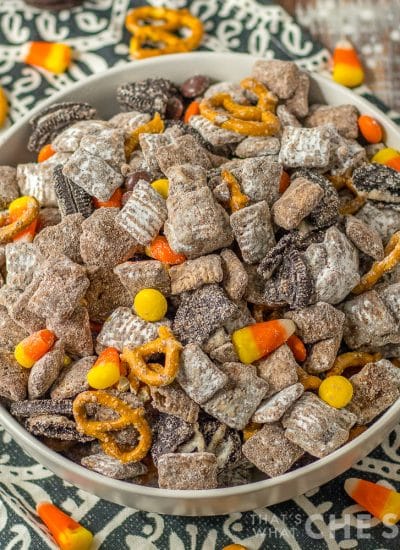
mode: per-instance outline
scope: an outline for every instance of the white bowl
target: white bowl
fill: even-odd
[[[249,510],[278,503],[297,496],[338,476],[378,446],[399,421],[400,399],[387,410],[387,412],[364,433],[328,456],[309,465],[273,479],[268,479],[237,487],[197,491],[170,490],[151,488],[111,479],[88,470],[76,464],[51,450],[26,431],[4,408],[0,406],[0,421],[13,438],[35,459],[65,480],[99,497],[127,506],[157,513],[179,515],[214,515]],[[122,83],[149,77],[165,77],[179,83],[196,73],[206,74],[214,79],[238,81],[249,74],[255,58],[246,54],[216,53],[194,53],[160,57],[117,67],[102,74],[95,75],[44,102],[6,132],[0,151],[0,164],[15,164],[32,160],[32,155],[27,152],[26,145],[29,135],[28,119],[42,108],[59,101],[88,101],[96,107],[102,117],[107,118],[119,111],[115,96],[116,87]],[[322,101],[334,105],[346,103],[355,105],[362,113],[373,115],[385,127],[387,145],[395,147],[400,145],[400,130],[380,111],[368,102],[346,89],[315,73],[312,77],[311,96],[313,101]]]

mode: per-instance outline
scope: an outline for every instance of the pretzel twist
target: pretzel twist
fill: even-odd
[[[370,354],[365,352],[354,351],[352,352],[348,352],[337,356],[335,361],[331,369],[326,372],[326,376],[338,376],[342,374],[347,368],[354,367],[363,366],[369,363],[374,362],[378,360],[382,357],[379,353],[374,354]]]
[[[151,446],[151,430],[144,416],[145,412],[143,408],[132,409],[129,405],[120,399],[101,390],[95,391],[86,391],[79,394],[75,399],[73,403],[73,414],[79,431],[83,433],[99,440],[105,453],[123,462],[137,462],[144,458],[148,452]],[[132,450],[122,450],[119,446],[112,432],[133,426],[139,433],[139,439],[137,444]],[[119,414],[119,418],[113,420],[101,421],[92,420],[87,417],[86,405],[94,403],[94,402],[107,407]]]
[[[200,20],[192,15],[188,10],[177,10],[147,6],[143,6],[132,10],[128,14],[125,21],[127,29],[133,34],[130,44],[130,52],[133,58],[140,59],[161,55],[174,53],[187,52],[196,48],[200,43],[203,36],[203,26]],[[191,30],[189,36],[181,37],[174,33],[184,28]],[[154,48],[144,47],[150,43],[153,44]],[[148,23],[157,21],[157,24]]]
[[[8,213],[3,213],[0,217],[0,244],[5,244],[11,242],[13,238],[28,227],[34,221],[39,217],[40,207],[39,203],[35,197],[29,196],[31,197],[25,197],[26,203],[24,210],[20,216],[14,221],[9,223]]]
[[[375,261],[369,271],[363,275],[359,284],[351,291],[355,294],[360,294],[365,291],[371,289],[382,276],[393,269],[400,261],[400,230],[392,235],[385,249],[385,255],[383,259],[379,261]]]
[[[159,328],[159,337],[156,339],[134,349],[124,348],[121,356],[121,360],[128,364],[131,375],[148,385],[157,387],[169,385],[175,378],[178,372],[179,367],[180,353],[182,349],[182,345],[176,340],[166,325]],[[146,359],[150,356],[157,353],[161,353],[165,354],[165,366],[158,363],[146,363]]]

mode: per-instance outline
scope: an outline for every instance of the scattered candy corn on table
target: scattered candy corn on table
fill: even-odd
[[[227,546],[233,550],[244,549],[334,548],[395,549],[399,547],[396,527],[386,527],[377,520],[361,516],[357,530],[356,513],[367,513],[345,493],[353,494],[360,503],[370,494],[379,494],[374,509],[379,514],[396,506],[398,498],[385,489],[399,489],[398,472],[400,459],[397,451],[400,432],[400,426],[384,444],[343,476],[293,501],[252,512],[211,518],[178,518],[145,513],[106,502],[66,484],[34,461],[4,432],[0,430],[0,548],[31,548],[37,550],[55,548],[36,512],[36,505],[49,500],[72,518],[73,522],[42,504],[39,510],[41,517],[62,527],[60,533],[66,537],[77,534],[83,537],[86,545],[90,537],[84,527],[95,535],[93,548],[106,549],[163,550],[221,550]],[[0,80],[11,100],[11,122],[15,121],[43,98],[92,72],[99,71],[128,59],[129,33],[124,30],[124,19],[128,8],[144,3],[127,0],[105,0],[66,12],[50,13],[26,6],[22,0],[0,0]],[[327,53],[300,30],[283,10],[271,2],[250,0],[207,0],[207,10],[201,8],[200,15],[206,25],[207,34],[203,49],[249,51],[254,54],[301,60],[303,66],[309,69],[319,69],[327,59]],[[27,41],[54,41],[58,35],[77,52],[70,70],[59,77],[22,64],[17,59]],[[151,252],[153,257],[172,254],[161,240]],[[101,358],[108,364],[110,377],[118,368],[112,353]],[[379,482],[381,490],[358,484],[358,479]],[[292,351],[300,357],[304,350],[293,336]],[[198,2],[189,1],[184,4],[197,15]],[[387,151],[383,162],[397,162],[393,153]],[[182,7],[182,1],[169,1],[171,7]],[[158,181],[157,188],[161,193],[164,184]],[[177,256],[173,261],[178,264],[183,259]]]

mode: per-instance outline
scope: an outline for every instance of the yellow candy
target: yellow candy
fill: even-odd
[[[158,290],[149,288],[139,291],[134,300],[133,308],[136,314],[143,319],[150,322],[155,322],[161,320],[165,315],[167,311],[168,305],[167,301],[163,294]]]
[[[94,366],[88,371],[87,376],[87,380],[90,386],[95,389],[104,389],[108,388],[112,386],[118,382],[120,377],[120,371],[119,366],[114,363],[107,362]]]
[[[345,64],[338,64],[335,68],[333,74],[333,79],[338,83],[342,85],[347,87],[352,88],[359,86],[363,83],[364,77],[364,73],[362,69],[358,67],[349,66]]]
[[[319,397],[329,405],[339,409],[344,407],[351,401],[353,394],[353,386],[349,380],[342,376],[331,376],[323,380],[318,391]]]
[[[20,343],[16,345],[14,352],[14,356],[19,365],[20,365],[25,368],[32,368],[36,361],[30,357],[28,353],[26,351],[21,343]]]
[[[151,185],[164,199],[167,199],[169,190],[169,180],[165,178],[161,178],[163,179],[158,179],[152,182]]]

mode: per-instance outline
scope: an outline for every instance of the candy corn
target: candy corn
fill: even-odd
[[[345,481],[344,488],[347,494],[354,500],[374,516],[382,521],[386,525],[393,525],[399,521],[400,517],[400,493],[375,483],[357,478],[350,478]]]
[[[5,94],[3,89],[0,86],[0,127],[4,125],[8,111],[8,102]]]
[[[351,43],[344,39],[337,44],[333,54],[333,80],[342,85],[351,88],[359,86],[364,82],[364,72],[360,61],[356,52]]]
[[[400,152],[395,149],[391,148],[384,148],[379,151],[372,157],[371,162],[374,162],[388,166],[396,170],[400,171]]]
[[[280,319],[253,324],[235,331],[232,335],[232,340],[241,362],[249,364],[268,355],[288,340],[288,339],[295,331],[295,325],[292,320],[284,319]]]
[[[146,247],[145,251],[148,256],[161,262],[171,265],[177,265],[182,263],[186,261],[186,257],[182,254],[179,254],[173,251],[170,246],[167,239],[163,236],[157,236],[148,247]]]
[[[30,197],[26,196],[22,196],[14,200],[9,206],[9,222],[12,223],[18,220],[28,207],[29,207]],[[13,237],[13,241],[32,242],[35,236],[37,227],[38,220],[36,217],[28,227]]]
[[[358,125],[361,133],[367,142],[374,144],[381,142],[383,138],[383,131],[382,127],[378,121],[374,118],[370,116],[366,115],[361,115],[358,119]]]
[[[122,202],[122,197],[123,193],[121,188],[117,188],[113,194],[108,201],[101,201],[96,198],[93,199],[93,201],[95,208],[108,207],[112,207],[121,208]]]
[[[87,381],[92,388],[99,389],[105,389],[111,387],[119,381],[120,375],[120,359],[118,350],[112,347],[108,347],[101,353],[91,369],[87,372]]]
[[[14,351],[14,356],[17,362],[23,367],[30,368],[53,347],[56,338],[55,334],[51,331],[47,329],[43,329],[30,335],[17,344]]]
[[[65,72],[71,63],[72,51],[68,45],[60,43],[42,42],[29,42],[26,46],[26,51],[23,60],[27,64],[43,68],[53,73],[58,74]]]
[[[47,160],[57,152],[52,148],[51,144],[46,144],[48,145],[43,146],[39,152],[38,155],[37,162],[39,163],[43,162]]]
[[[288,345],[292,352],[297,362],[304,362],[307,356],[307,351],[305,346],[301,339],[296,335],[294,333],[293,335],[289,337],[286,343]]]
[[[51,533],[61,550],[89,550],[92,544],[93,538],[92,533],[50,502],[42,502],[37,505],[36,509],[39,516]]]
[[[169,180],[165,178],[161,178],[156,180],[151,183],[151,185],[164,199],[168,199],[169,187]]]

